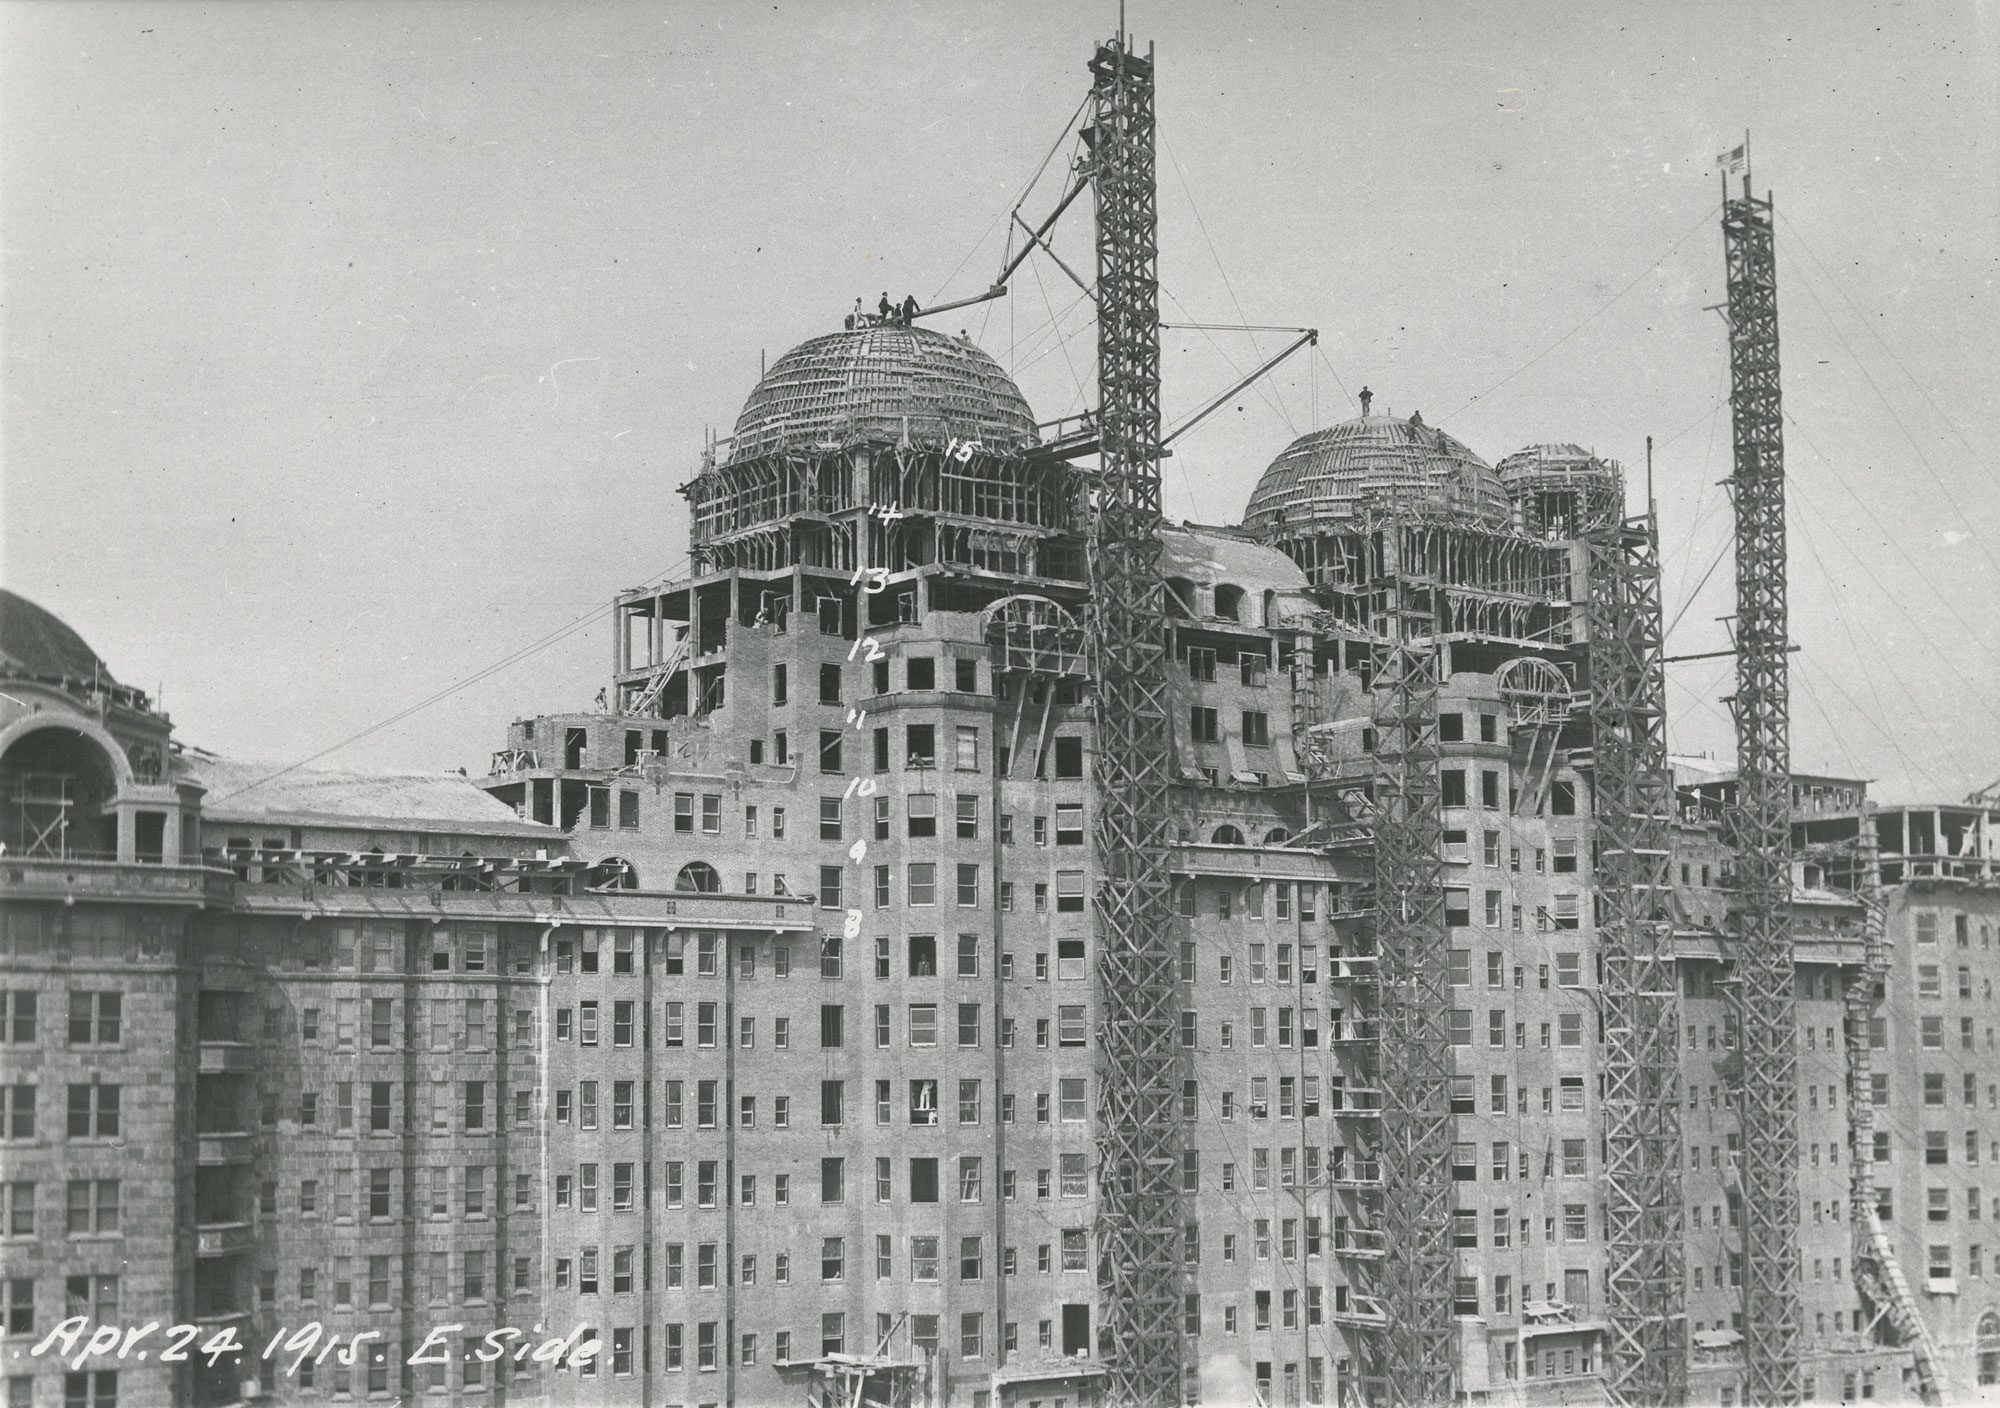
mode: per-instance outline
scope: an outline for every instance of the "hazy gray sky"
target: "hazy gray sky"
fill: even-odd
[[[729,428],[766,355],[833,328],[856,295],[972,293],[998,268],[1002,218],[1087,88],[1086,59],[1116,18],[1106,3],[536,4],[0,3],[0,320],[4,320],[4,582],[69,620],[125,680],[163,692],[184,739],[242,757],[299,759],[498,661],[681,561],[684,501],[706,426]],[[1955,797],[2000,775],[1999,353],[2000,53],[1991,3],[1170,4],[1131,0],[1131,28],[1159,45],[1161,261],[1168,319],[1317,325],[1323,346],[1189,435],[1166,470],[1170,514],[1233,523],[1260,471],[1299,432],[1347,416],[1363,382],[1397,414],[1419,409],[1492,460],[1535,440],[1576,440],[1639,471],[1652,433],[1674,652],[1717,648],[1732,595],[1728,561],[1687,601],[1729,539],[1726,354],[1715,154],[1751,130],[1758,188],[1775,190],[1792,522],[1795,768],[1867,775],[1890,797]],[[608,674],[609,628],[597,623],[496,673],[330,760],[479,771],[512,716],[588,704]],[[1047,418],[1077,408],[1091,353],[1069,283],[1039,257],[1009,299],[964,320]],[[1170,421],[1257,360],[1249,338],[1170,334],[1165,367]],[[1728,660],[1673,668],[1674,746],[1728,753]],[[1091,260],[1086,202],[1056,237],[1074,267]]]

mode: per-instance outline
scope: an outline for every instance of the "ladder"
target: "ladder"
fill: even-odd
[[[647,714],[656,704],[670,677],[682,668],[689,652],[689,638],[684,636],[676,642],[672,651],[665,662],[656,669],[641,693],[626,711],[630,715],[642,716]]]

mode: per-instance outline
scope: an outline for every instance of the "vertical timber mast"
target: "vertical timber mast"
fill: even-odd
[[[1791,896],[1787,569],[1783,448],[1772,202],[1754,198],[1746,172],[1742,197],[1724,200],[1734,462],[1731,483],[1735,511],[1737,800],[1734,813],[1739,925],[1731,990],[1739,1037],[1738,1113],[1742,1132],[1739,1171],[1744,1217],[1745,1402],[1786,1406],[1800,1401],[1803,1322],[1799,1233],[1799,1126]]]
[[[1374,788],[1374,922],[1379,968],[1379,1066],[1382,1101],[1377,1157],[1380,1163],[1383,1254],[1367,1292],[1382,1321],[1363,1342],[1362,1389],[1369,1404],[1399,1408],[1449,1403],[1452,1399],[1454,1352],[1450,1102],[1453,1068],[1448,1015],[1451,1007],[1443,883],[1443,841],[1437,716],[1444,647],[1438,637],[1437,602],[1403,580],[1402,563],[1408,540],[1403,517],[1394,515],[1371,525],[1380,543],[1388,586],[1374,689],[1376,742]]]
[[[1153,58],[1134,55],[1122,28],[1116,40],[1100,46],[1090,66],[1094,78],[1087,164],[1096,197],[1100,470],[1091,509],[1089,644],[1095,680],[1096,917],[1099,1020],[1097,1278],[1108,1334],[1109,1402],[1115,1408],[1158,1408],[1182,1397],[1178,996],[1169,871],[1171,738],[1166,693],[1164,585],[1161,574],[1160,376]]]
[[[1611,1404],[1669,1408],[1686,1400],[1688,1366],[1679,1117],[1681,1094],[1669,845],[1673,791],[1667,756],[1657,523],[1649,502],[1644,518],[1626,519],[1622,502],[1611,504],[1587,530],[1589,666],[1593,812],[1597,828],[1605,1135],[1606,1309],[1611,1328],[1606,1384]]]

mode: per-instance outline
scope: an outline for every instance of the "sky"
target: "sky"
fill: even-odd
[[[1093,46],[1117,25],[1109,0],[984,3],[159,3],[0,3],[0,582],[67,619],[123,681],[160,692],[182,740],[241,758],[480,773],[513,717],[588,706],[609,675],[608,599],[684,566],[686,482],[710,429],[727,434],[765,359],[837,326],[856,296],[964,297],[992,280],[1015,202],[1032,224],[1053,204]],[[1990,447],[2000,438],[2000,9],[1987,3],[1178,3],[1130,0],[1128,27],[1158,50],[1160,265],[1167,321],[1317,327],[1320,342],[1176,443],[1163,483],[1170,517],[1235,523],[1261,471],[1297,435],[1355,414],[1354,391],[1444,427],[1492,462],[1530,442],[1573,441],[1625,463],[1637,511],[1650,435],[1671,655],[1723,649],[1733,592],[1718,153],[1750,136],[1756,189],[1775,195],[1788,466],[1794,770],[1866,777],[1886,800],[1954,800],[2000,776],[2000,479]],[[1041,420],[1088,405],[1094,333],[1065,274],[1038,254],[1005,299],[951,318],[1012,370]],[[1170,425],[1284,344],[1282,333],[1166,333],[1163,399]],[[1730,757],[1730,660],[1670,666],[1671,745]],[[1086,200],[1056,228],[1055,251],[1087,274],[1093,248]]]

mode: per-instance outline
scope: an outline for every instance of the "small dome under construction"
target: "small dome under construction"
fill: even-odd
[[[827,449],[856,442],[895,443],[906,435],[915,443],[936,443],[952,438],[981,441],[989,450],[1015,450],[1037,442],[1033,414],[1014,382],[992,358],[974,344],[915,325],[873,324],[811,339],[780,356],[748,397],[736,424],[728,460],[736,462],[772,452]]]
[[[1356,525],[1369,508],[1422,505],[1457,511],[1476,524],[1505,525],[1512,515],[1506,492],[1491,467],[1465,445],[1414,415],[1407,419],[1377,415],[1365,415],[1298,438],[1267,468],[1250,498],[1243,525],[1258,532],[1297,531],[1319,524],[1331,530]]]
[[[1501,460],[1496,471],[1517,511],[1517,516],[1524,529],[1535,536],[1572,536],[1602,513],[1623,507],[1623,472],[1618,462],[1601,459],[1573,443],[1542,443],[1525,447]]]

